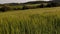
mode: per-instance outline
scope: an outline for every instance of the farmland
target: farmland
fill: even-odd
[[[20,10],[15,10],[4,12],[0,12],[0,34],[60,34],[60,7],[52,7],[54,8],[50,7],[52,8],[40,8],[34,9]]]

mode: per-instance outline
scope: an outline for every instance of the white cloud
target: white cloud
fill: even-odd
[[[36,1],[36,0],[0,0],[0,3],[14,3],[15,2],[15,3],[18,2],[18,3],[24,3],[24,2],[28,2],[28,1]],[[49,0],[42,0],[42,1],[49,1]],[[41,0],[40,0],[41,1]]]
[[[43,0],[46,1],[51,1],[49,0]]]
[[[6,3],[17,2],[19,3],[24,2],[33,1],[35,0],[0,0],[0,3]]]

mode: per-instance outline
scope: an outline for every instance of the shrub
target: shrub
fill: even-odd
[[[13,10],[21,10],[21,8],[13,8]]]

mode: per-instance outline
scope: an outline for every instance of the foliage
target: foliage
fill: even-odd
[[[3,12],[10,10],[20,10],[31,9],[42,8],[51,7],[55,7],[60,5],[56,3],[45,3],[33,4],[22,4],[16,3],[12,3],[10,4],[4,4],[0,5],[0,11]]]

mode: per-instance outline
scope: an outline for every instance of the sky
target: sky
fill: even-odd
[[[23,3],[31,1],[37,1],[35,0],[0,0],[0,4],[7,3]],[[41,0],[43,1],[48,1],[50,0]],[[38,0],[40,1],[42,1],[40,0]]]

